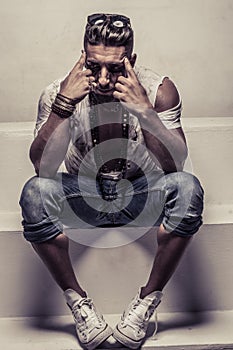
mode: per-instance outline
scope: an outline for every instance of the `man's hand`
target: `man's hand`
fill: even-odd
[[[81,101],[90,91],[92,86],[92,84],[95,80],[95,79],[92,75],[92,71],[89,69],[83,70],[84,65],[86,56],[85,52],[83,52],[79,60],[69,74],[61,84],[61,86],[60,93],[69,98],[77,100],[77,102]]]
[[[114,97],[120,100],[127,109],[137,114],[140,114],[149,109],[153,109],[153,107],[149,100],[146,92],[144,88],[140,83],[127,57],[126,56],[124,60],[125,70],[128,77],[119,76],[117,81],[115,85],[115,90],[113,94]]]

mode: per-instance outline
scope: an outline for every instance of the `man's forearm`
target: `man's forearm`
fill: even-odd
[[[60,165],[64,159],[69,145],[70,139],[69,117],[73,114],[75,105],[87,96],[91,89],[92,84],[95,80],[90,69],[84,69],[86,59],[86,55],[83,51],[77,63],[61,84],[60,90],[52,106],[53,113],[51,112],[47,121],[42,127],[32,145],[30,151],[30,157],[35,167],[36,173],[43,177],[53,177],[56,173]]]
[[[42,127],[37,136],[33,142],[30,149],[30,156],[31,160],[34,165],[37,174],[42,177],[53,177],[56,173],[60,165],[64,159],[67,151],[70,140],[69,119],[63,119],[58,116],[54,113],[52,111],[47,121]]]
[[[167,172],[173,172],[178,170],[182,170],[184,162],[187,156],[187,147],[184,138],[177,132],[175,133],[165,127],[159,118],[155,110],[149,109],[139,116],[139,119],[144,138],[148,149],[151,153],[151,155],[155,162],[160,164],[163,170]]]

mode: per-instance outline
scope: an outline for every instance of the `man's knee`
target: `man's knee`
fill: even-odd
[[[40,195],[40,189],[39,178],[35,176],[36,177],[34,177],[27,181],[23,188],[20,199],[19,203],[22,209],[25,210],[28,208],[29,209],[32,205],[36,205],[37,206],[41,200]]]
[[[170,195],[177,203],[179,205],[185,204],[186,209],[190,205],[197,205],[202,211],[204,191],[197,177],[189,173],[185,172],[179,172],[177,173],[169,174],[171,175],[168,181],[167,190]]]
[[[202,214],[203,208],[204,191],[203,189],[198,178],[195,176],[191,174],[184,172],[183,172],[181,176],[181,181],[179,185],[182,187],[181,195],[183,201],[185,196],[185,201],[187,204],[187,208],[190,209],[194,208],[198,215]]]
[[[36,218],[39,214],[43,207],[46,207],[49,199],[54,197],[58,191],[58,189],[55,181],[51,179],[37,177],[35,176],[28,180],[24,186],[21,195],[19,203],[22,209],[23,215],[24,218],[28,216]]]
[[[59,220],[58,214],[60,210],[59,198],[57,194],[59,191],[59,186],[56,180],[36,177],[32,177],[25,185],[21,193],[20,203],[22,210],[24,234],[25,239],[31,242],[40,243],[55,237],[63,231],[63,228]]]
[[[199,180],[194,175],[184,172],[171,174],[169,179],[170,187],[168,191],[165,213],[164,225],[166,229],[182,236],[188,236],[192,235],[197,232],[202,223],[203,201],[204,192],[201,185]]]

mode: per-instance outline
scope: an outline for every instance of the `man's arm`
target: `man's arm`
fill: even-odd
[[[137,115],[140,123],[143,134],[147,147],[150,152],[152,157],[157,164],[158,162],[165,172],[172,172],[182,170],[184,162],[187,156],[187,148],[184,134],[182,128],[173,129],[171,130],[166,128],[157,114],[157,112],[161,112],[176,106],[179,102],[179,96],[176,88],[172,82],[168,79],[164,80],[163,84],[159,87],[154,107],[150,102],[145,90],[139,82],[133,69],[128,59],[125,59],[125,65],[127,73],[127,77],[119,77],[114,96],[124,103],[127,108]]]
[[[63,119],[52,111],[47,120],[40,130],[37,136],[33,142],[30,149],[30,156],[31,160],[34,165],[37,174],[42,177],[54,177],[60,165],[64,159],[70,142],[69,118]],[[80,58],[70,73],[62,83],[61,86],[60,93],[69,98],[79,102],[88,94],[90,89],[89,82],[94,80],[91,70],[83,70],[85,62],[85,53],[82,53]]]
[[[53,112],[51,112],[45,124],[43,125],[34,141],[33,142],[30,149],[30,158],[34,166],[36,173],[41,177],[46,177],[50,178],[55,176],[60,165],[64,159],[67,151],[70,139],[69,130],[69,119],[63,119],[61,118]]]
[[[151,152],[156,156],[164,171],[169,172],[175,171],[183,169],[183,165],[188,153],[185,136],[182,127],[171,129],[167,129],[163,124],[157,114],[171,109],[179,104],[180,97],[176,88],[172,81],[167,78],[165,78],[159,88],[157,94],[155,104],[153,109],[157,112],[156,114],[149,110],[144,112],[146,113],[140,119],[146,143]],[[151,125],[152,129],[149,128],[149,133],[148,128],[144,129],[142,125]],[[158,118],[160,122],[157,122]]]

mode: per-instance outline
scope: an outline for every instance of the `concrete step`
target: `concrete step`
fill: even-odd
[[[232,331],[233,319],[233,311],[217,312],[194,313],[163,313],[159,314],[159,325],[158,332],[153,340],[151,337],[154,325],[150,322],[146,340],[141,349],[153,350],[157,349],[164,350],[220,350],[233,349],[233,335]],[[56,316],[58,317],[34,318],[10,318],[0,319],[0,323],[1,333],[0,338],[1,348],[5,350],[77,350],[81,348],[77,340],[73,321],[71,316]],[[115,342],[112,337],[97,348],[102,349],[127,349],[119,343]],[[119,319],[120,315],[105,315],[107,322],[114,328]]]
[[[233,223],[233,186],[231,186],[233,169],[232,155],[233,143],[233,118],[221,118],[183,118],[183,124],[189,146],[190,156],[186,163],[186,170],[194,173],[199,177],[205,189],[205,206],[204,219],[206,224]],[[1,186],[0,209],[0,231],[12,231],[21,230],[21,219],[18,201],[22,187],[28,178],[34,175],[34,171],[28,156],[29,148],[33,138],[33,134],[34,122],[19,123],[0,123],[0,155],[1,167],[0,180]]]

